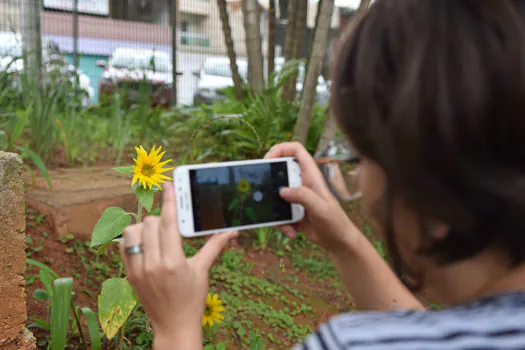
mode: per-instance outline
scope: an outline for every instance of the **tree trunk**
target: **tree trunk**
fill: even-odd
[[[327,108],[326,113],[326,118],[323,129],[323,132],[321,136],[318,144],[317,151],[318,152],[324,149],[328,144],[328,143],[336,137],[337,127],[337,125],[334,118],[331,117],[330,112],[330,108]]]
[[[320,8],[321,8],[323,0],[319,0],[317,6],[316,12],[316,16],[314,30],[318,27],[319,21]],[[309,62],[312,56],[312,49],[313,47],[312,40],[309,46],[309,50],[308,61]],[[306,77],[308,71],[306,66],[304,77],[305,76]],[[312,38],[313,40],[313,35],[312,33]],[[304,80],[303,83],[304,85]]]
[[[331,26],[331,22],[334,6],[334,0],[323,0],[319,9],[319,19],[317,29],[315,27],[312,45],[312,55],[308,65],[301,101],[299,115],[294,131],[294,139],[304,144],[307,138],[311,117],[312,110],[315,102],[318,79],[320,73],[322,69],[323,62],[328,45],[328,39]]]
[[[284,43],[283,54],[286,62],[294,58],[294,40],[296,27],[297,15],[297,6],[300,0],[288,0],[287,15],[287,20]],[[282,98],[286,100],[290,100],[288,84],[285,84],[282,89]]]
[[[298,0],[288,0],[287,17],[287,24],[286,28],[284,46],[283,51],[283,55],[286,61],[292,59],[293,53],[293,39],[295,34],[296,22],[296,17],[297,11],[296,11]]]
[[[276,24],[276,5],[275,0],[269,0],[269,9],[268,32],[268,65],[267,69],[269,78],[275,70],[275,46]]]
[[[329,112],[330,108],[327,108],[327,118],[325,122],[323,132],[318,145],[317,152],[321,151],[328,143],[328,142],[336,137],[337,127],[334,118],[331,117]],[[353,20],[354,21],[365,13],[368,9],[372,0],[361,0],[359,7]],[[316,21],[316,28],[318,24],[319,11]],[[320,0],[319,5],[320,7],[322,1],[325,0]]]
[[[41,86],[42,80],[42,46],[41,23],[41,18],[40,18],[42,7],[41,0],[22,0],[21,5],[20,17],[21,25],[22,39],[25,62],[24,66],[28,73],[36,78],[37,83]],[[30,73],[29,70],[33,70]]]
[[[294,34],[293,39],[293,48],[292,55],[291,59],[298,59],[301,57],[304,38],[306,30],[307,18],[308,0],[297,0],[296,14]],[[296,98],[297,92],[297,75],[293,75],[289,80],[285,87],[285,98],[288,100],[292,100]]]
[[[361,0],[360,3],[360,4],[356,12],[356,14],[361,15],[362,13],[367,11],[370,5],[371,1],[372,0]]]
[[[264,88],[264,75],[263,66],[262,43],[260,28],[260,6],[257,0],[243,0],[242,5],[244,21],[246,47],[248,59],[248,80],[250,88],[254,91],[260,94]]]
[[[217,0],[217,3],[220,15],[225,42],[230,63],[230,67],[232,74],[234,85],[235,95],[238,101],[243,100],[244,96],[242,85],[242,79],[239,72],[236,60],[236,56],[229,18],[229,13],[228,15],[226,0]]]

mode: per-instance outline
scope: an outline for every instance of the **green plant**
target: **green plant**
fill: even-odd
[[[186,162],[190,159],[199,162],[209,159],[220,160],[225,159],[229,160],[259,158],[274,144],[291,140],[299,109],[299,102],[282,100],[281,91],[283,84],[298,72],[301,61],[288,61],[282,69],[270,78],[268,85],[260,95],[247,93],[244,101],[238,101],[235,97],[232,87],[224,90],[228,98],[211,106],[205,106],[191,113],[191,118],[177,124],[179,133],[193,133],[187,153],[181,162]],[[313,113],[310,133],[306,146],[309,151],[314,152],[320,137],[325,119],[325,108],[315,106]]]
[[[250,331],[250,335],[251,341],[250,350],[264,350],[265,348],[264,344],[261,338],[257,332]]]
[[[97,247],[104,253],[109,246],[120,241],[117,237],[121,235],[124,229],[133,222],[141,223],[144,208],[148,213],[153,210],[155,193],[161,190],[160,186],[164,180],[159,180],[158,175],[171,169],[165,168],[157,169],[158,172],[153,174],[149,171],[143,171],[144,166],[150,169],[160,163],[161,148],[153,147],[149,155],[141,146],[136,148],[137,154],[135,167],[128,166],[114,168],[114,170],[127,175],[133,175],[132,183],[138,203],[137,213],[130,213],[118,207],[111,207],[106,209],[94,229],[90,245],[92,248]],[[120,276],[107,279],[102,284],[102,289],[98,298],[99,316],[104,334],[109,339],[113,339],[116,335],[120,334],[118,342],[121,349],[125,345],[125,327],[130,316],[138,305],[138,300],[131,286],[121,270]]]
[[[49,348],[53,350],[64,349],[68,339],[71,335],[78,332],[84,349],[88,349],[88,340],[83,331],[82,325],[80,321],[80,315],[84,316],[88,328],[91,345],[91,350],[97,350],[101,349],[101,344],[100,331],[96,315],[90,308],[86,307],[80,308],[76,307],[72,299],[74,293],[72,289],[73,282],[73,278],[60,278],[58,274],[48,266],[40,262],[30,259],[26,259],[27,264],[39,268],[39,278],[46,289],[37,289],[33,295],[34,299],[44,302],[50,302],[50,318],[49,322],[42,319],[35,319],[29,327],[38,327],[50,331]]]
[[[22,159],[30,160],[42,174],[46,180],[49,188],[52,188],[50,177],[47,169],[41,157],[30,149],[27,145],[20,145],[21,141],[21,137],[28,121],[28,119],[32,112],[32,105],[31,105],[25,110],[19,110],[15,112],[14,116],[16,116],[16,121],[13,123],[9,121],[3,123],[0,127],[11,128],[11,132],[0,129],[0,150],[5,151],[15,151],[19,153]],[[26,164],[24,164],[24,168],[34,177],[32,169]]]

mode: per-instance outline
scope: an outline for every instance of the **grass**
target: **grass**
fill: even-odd
[[[226,309],[224,322],[217,327],[212,337],[207,338],[208,343],[218,344],[224,343],[227,349],[250,348],[257,336],[264,349],[279,349],[288,347],[302,340],[318,326],[318,321],[345,309],[349,309],[351,304],[328,256],[320,249],[301,238],[290,242],[290,250],[283,256],[279,256],[279,247],[262,250],[252,247],[250,234],[246,233],[237,245],[224,252],[211,271],[210,290],[218,294]],[[75,305],[91,307],[96,313],[96,300],[102,281],[111,276],[118,275],[122,267],[117,249],[109,249],[106,255],[98,255],[84,242],[69,234],[58,237],[42,234],[48,231],[46,219],[33,210],[28,208],[27,213],[30,234],[26,242],[31,258],[51,265],[61,277],[73,277]],[[145,349],[151,346],[152,335],[144,312],[139,307],[133,313],[126,327],[126,337],[135,345],[134,349]],[[30,292],[29,311],[30,323],[37,318],[46,319],[46,302],[34,298],[35,291],[43,287],[36,267],[28,266],[25,283]],[[196,253],[205,240],[196,239],[184,242],[184,251],[190,256]],[[49,334],[44,330],[36,330],[41,346],[47,344]],[[78,339],[78,334],[72,334],[68,341],[75,343]],[[332,287],[332,292],[326,293]]]

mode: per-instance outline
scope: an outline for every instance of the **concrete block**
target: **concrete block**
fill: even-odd
[[[8,348],[27,349],[34,348],[30,341],[26,345],[28,331],[25,330],[25,323],[27,319],[25,296],[25,283],[24,274],[26,265],[25,260],[25,213],[24,186],[22,178],[22,161],[18,155],[0,151],[0,288],[0,336],[0,349]]]
[[[43,179],[39,178],[27,191],[27,201],[30,206],[47,215],[47,220],[52,226],[55,234],[60,235],[70,232],[80,239],[90,240],[94,227],[107,207],[116,206],[123,208],[127,211],[136,212],[137,208],[137,201],[131,186],[131,176],[120,174],[109,168],[96,167],[98,168],[67,169],[55,170],[50,173],[53,189],[49,189]]]

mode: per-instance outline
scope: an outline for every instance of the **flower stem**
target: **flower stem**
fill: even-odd
[[[136,213],[128,212],[126,213],[128,214],[134,218],[137,224],[138,222],[139,224],[140,219]]]
[[[142,219],[143,206],[141,202],[139,201],[138,200],[138,205],[137,218],[136,216],[137,223],[141,223]]]

